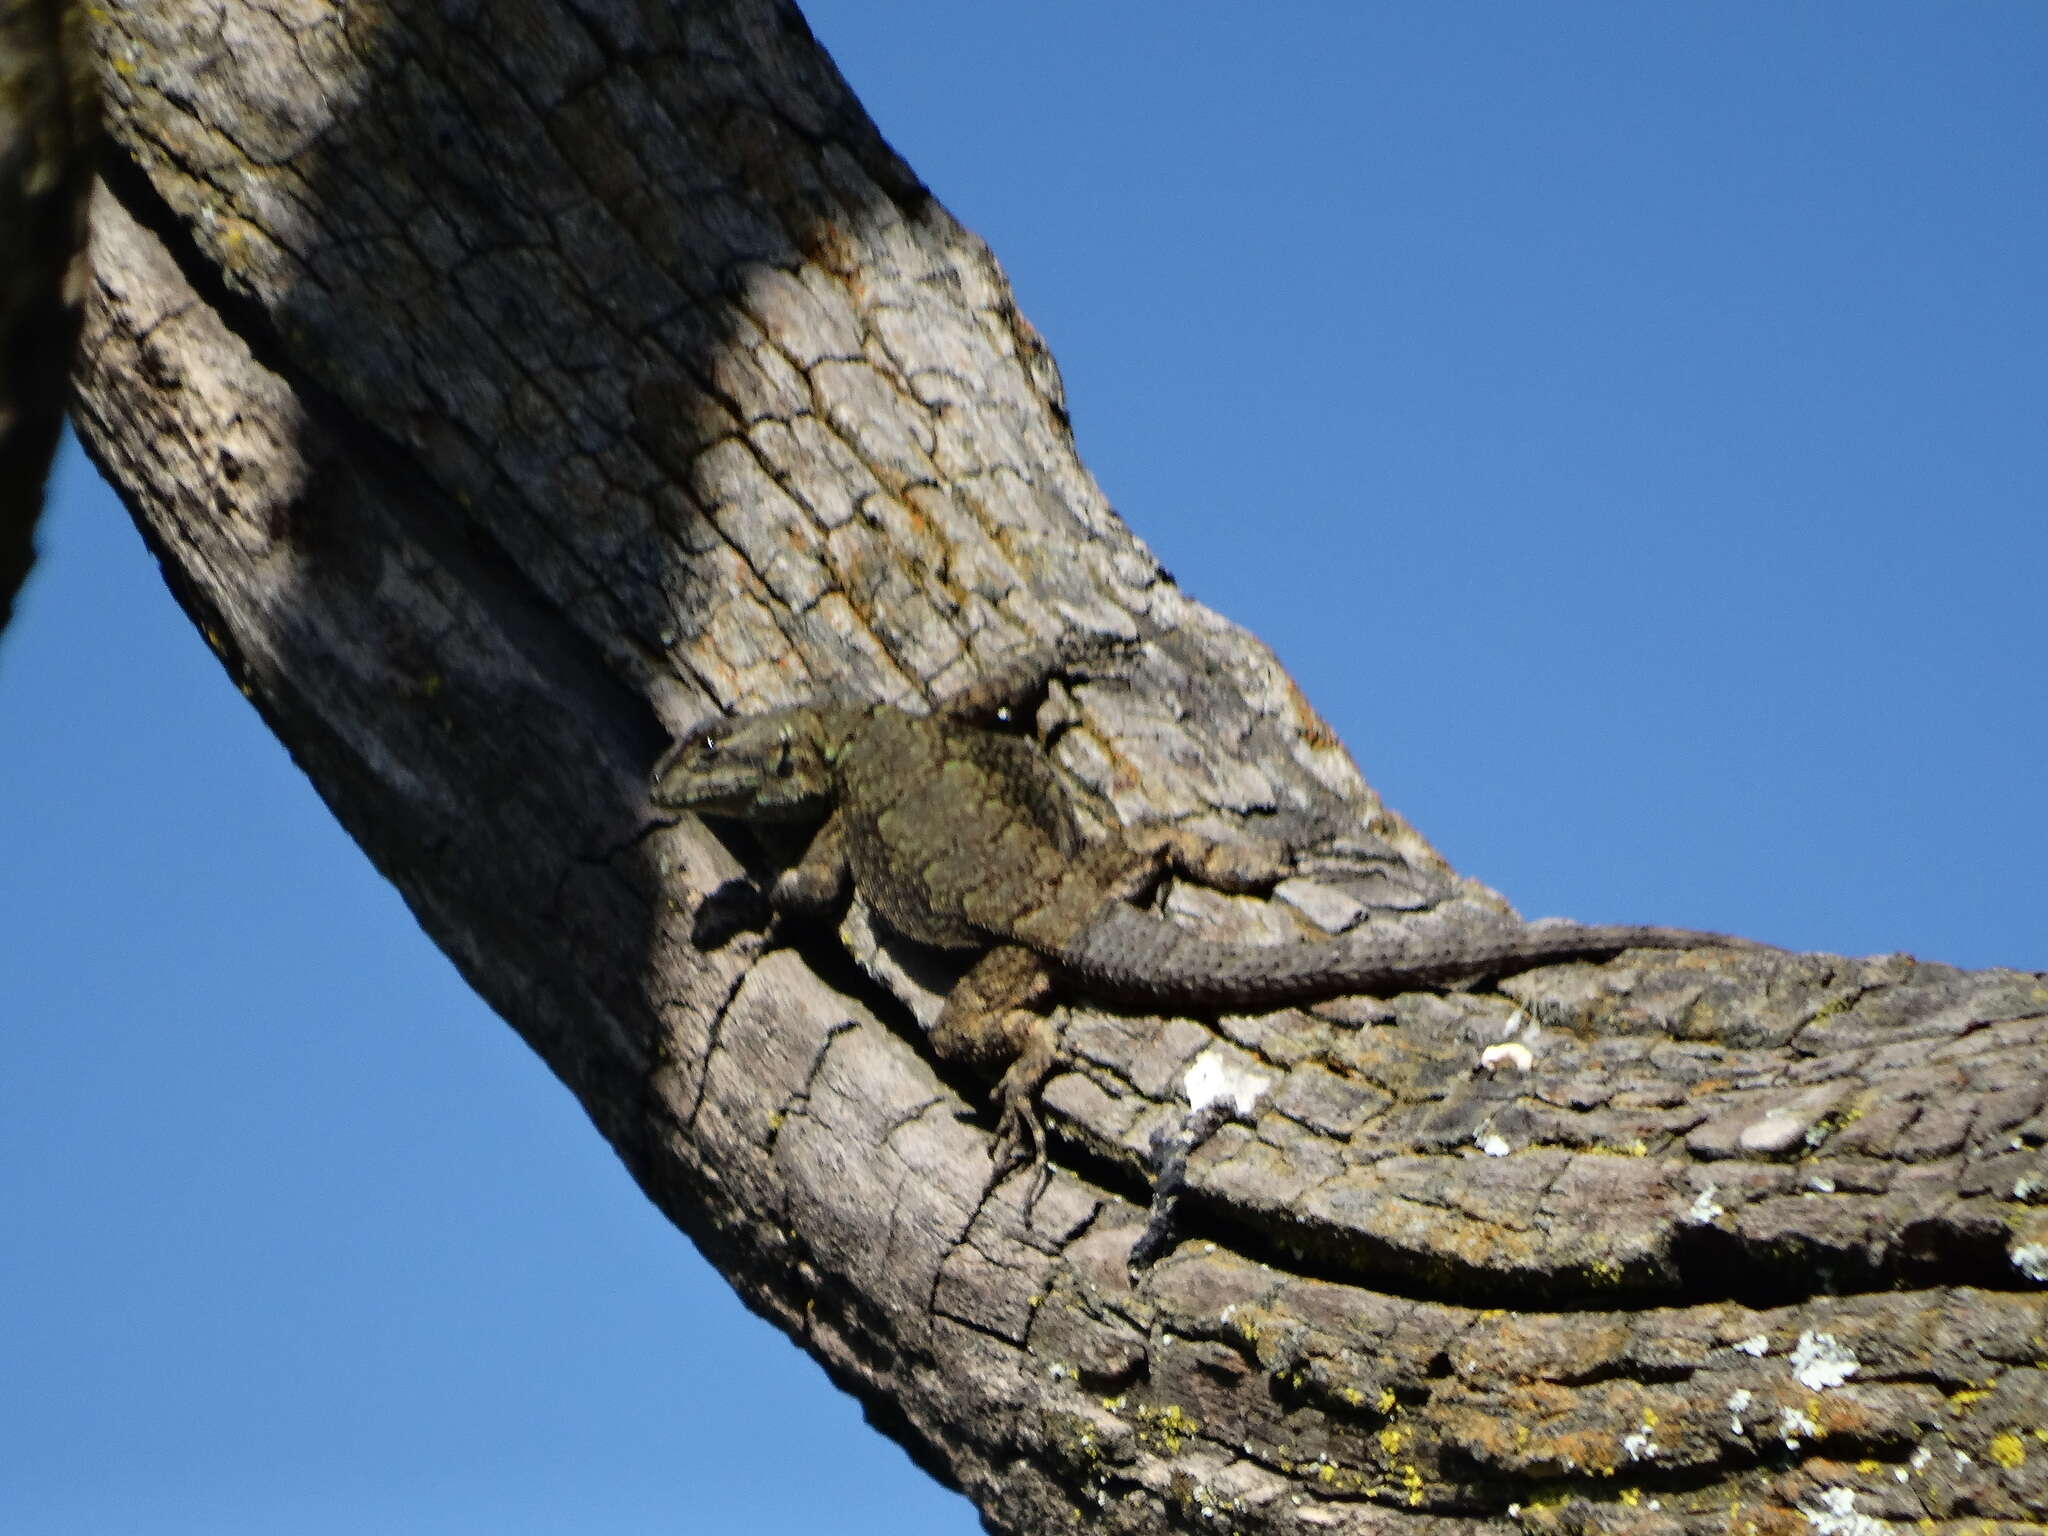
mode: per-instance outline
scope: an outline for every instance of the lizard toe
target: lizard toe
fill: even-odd
[[[1001,1096],[1002,1110],[998,1121],[990,1175],[985,1189],[993,1190],[1018,1168],[1029,1165],[1034,1171],[1034,1182],[1026,1202],[1028,1207],[1042,1190],[1049,1171],[1043,1127],[1029,1094],[1013,1095],[1007,1093]]]

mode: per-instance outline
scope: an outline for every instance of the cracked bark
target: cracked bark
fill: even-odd
[[[121,8],[102,39],[114,156],[97,204],[79,424],[210,643],[438,943],[572,1090],[655,1202],[936,1474],[968,1490],[997,1529],[1867,1529],[1870,1521],[2029,1523],[2047,1507],[2043,978],[1821,956],[1677,954],[1545,969],[1488,990],[1196,1021],[1065,1010],[1071,1065],[1048,1092],[1062,1170],[1027,1221],[1014,1183],[983,1199],[988,1137],[977,1086],[941,1078],[918,1040],[942,978],[850,916],[841,933],[763,934],[732,893],[773,856],[730,829],[646,827],[643,776],[671,727],[711,710],[781,703],[821,688],[916,701],[1026,644],[1078,627],[1147,637],[1134,676],[1056,695],[1057,756],[1107,814],[1287,837],[1311,857],[1270,904],[1177,891],[1186,920],[1264,938],[1498,906],[1382,804],[1261,647],[1178,591],[1113,515],[1073,452],[1055,372],[988,251],[950,219],[880,139],[791,8],[761,0],[667,10],[527,4],[381,10],[228,4]],[[1254,1120],[1226,1127],[1191,1160],[1185,1239],[1134,1284],[1123,1261],[1142,1223],[1143,1149],[1176,1109],[1188,1065],[1209,1050],[1270,1080]]]

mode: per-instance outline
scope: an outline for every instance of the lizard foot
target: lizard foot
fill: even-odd
[[[1042,1019],[1026,1038],[1024,1048],[1004,1073],[994,1094],[1000,1107],[988,1190],[992,1190],[1017,1168],[1028,1164],[1033,1177],[1024,1201],[1027,1213],[1034,1205],[1049,1181],[1050,1171],[1045,1133],[1037,1106],[1038,1091],[1052,1071],[1056,1054],[1055,1034]]]
[[[990,1173],[984,1192],[991,1192],[1019,1167],[1028,1166],[1033,1174],[1023,1203],[1028,1214],[1049,1181],[1050,1171],[1043,1128],[1034,1105],[1027,1096],[1020,1099],[1005,1099],[998,1123]]]
[[[1059,1034],[1052,1021],[1032,1006],[1048,992],[1051,978],[1043,960],[1021,944],[1000,944],[981,957],[955,985],[931,1034],[932,1045],[943,1059],[964,1063],[984,1073],[1003,1067],[994,1093],[999,1112],[991,1173],[985,1189],[992,1190],[1016,1167],[1029,1162],[1036,1174],[1027,1203],[1027,1211],[1049,1177],[1045,1138],[1036,1103],[1039,1090],[1054,1068]]]

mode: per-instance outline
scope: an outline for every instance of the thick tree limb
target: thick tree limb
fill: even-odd
[[[0,632],[5,630],[17,594],[31,567],[44,482],[64,415],[68,375],[84,292],[85,216],[97,135],[95,84],[82,10],[60,0],[0,0]]]
[[[1070,1011],[1071,1070],[1049,1092],[1067,1171],[1027,1219],[1014,1184],[983,1198],[988,1142],[977,1085],[940,1080],[915,1034],[933,1000],[927,959],[880,948],[855,913],[844,933],[762,933],[730,893],[763,852],[692,823],[651,831],[642,787],[667,726],[825,689],[909,700],[956,684],[1026,643],[1080,628],[1146,639],[1134,676],[1057,695],[1058,757],[1116,815],[1288,838],[1307,854],[1278,903],[1179,895],[1188,918],[1267,936],[1498,906],[1384,807],[1260,647],[1180,593],[1114,517],[1073,453],[1054,372],[992,259],[889,152],[790,8],[760,0],[668,10],[527,2],[489,11],[145,6],[116,13],[106,43],[119,162],[98,205],[82,425],[212,644],[429,931],[568,1085],[658,1204],[936,1473],[968,1489],[999,1529],[1458,1529],[1512,1518],[1537,1529],[1867,1530],[1867,1521],[2030,1522],[2048,1505],[2043,978],[1811,956],[1694,954],[1534,971],[1498,990],[1198,1022]],[[1186,1072],[1206,1056],[1265,1082],[1256,1112],[1193,1154],[1185,1240],[1133,1280],[1152,1131],[1179,1122]]]

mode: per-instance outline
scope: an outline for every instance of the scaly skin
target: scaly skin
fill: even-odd
[[[1136,829],[1108,842],[1084,843],[1066,788],[1036,744],[969,724],[1027,696],[1058,664],[1051,656],[1008,669],[925,717],[884,705],[818,704],[705,723],[686,733],[657,769],[652,798],[664,809],[763,821],[817,819],[823,824],[801,861],[777,880],[772,897],[779,908],[816,910],[842,896],[849,876],[875,914],[907,938],[947,948],[991,946],[951,992],[932,1037],[940,1055],[1001,1076],[996,1179],[1022,1159],[1025,1140],[1044,1164],[1034,1096],[1055,1062],[1056,1035],[1042,1008],[1058,982],[1085,996],[1139,1005],[1247,1009],[1355,993],[1401,991],[1565,959],[1609,956],[1629,948],[1751,947],[1730,936],[1660,927],[1547,925],[1427,936],[1378,934],[1298,944],[1254,945],[1211,942],[1131,905],[1169,868],[1224,890],[1269,888],[1285,867],[1188,838],[1174,829]]]

